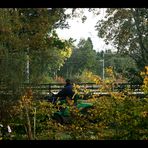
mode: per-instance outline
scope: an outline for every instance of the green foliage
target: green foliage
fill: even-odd
[[[145,8],[117,8],[119,9],[113,8],[108,8],[106,11],[106,15],[104,19],[100,20],[96,26],[98,31],[98,36],[104,39],[106,43],[110,43],[111,42],[120,53],[128,54],[135,60],[138,67],[141,71],[144,67],[144,66],[148,64],[147,57],[147,50],[148,46],[147,41],[147,25],[148,27],[147,12],[148,10]]]
[[[11,111],[11,116],[13,116],[9,122],[10,123],[13,130],[14,140],[19,138],[23,139],[23,137],[31,140],[34,139],[38,138],[38,134],[41,134],[42,136],[42,132],[47,130],[48,131],[54,124],[54,122],[51,122],[51,117],[56,110],[57,112],[57,109],[52,106],[54,105],[45,101],[35,101],[33,98],[33,96],[31,90],[27,90],[26,92],[18,102],[14,105],[12,110]],[[36,124],[36,125],[33,124],[37,123]],[[35,131],[35,135],[34,133]]]
[[[148,100],[147,96],[143,98],[131,97],[125,94],[130,93],[128,89],[121,92],[114,93],[111,91],[116,79],[115,71],[119,73],[126,73],[127,69],[125,61],[114,55],[113,58],[108,57],[104,57],[106,62],[106,66],[111,66],[115,67],[113,72],[111,69],[106,69],[106,78],[104,82],[96,73],[100,74],[101,69],[98,63],[102,58],[102,53],[96,53],[93,49],[92,43],[90,37],[86,40],[81,40],[77,48],[71,51],[71,41],[64,41],[59,38],[54,30],[56,27],[66,27],[64,23],[65,18],[64,9],[37,9],[33,8],[15,9],[9,8],[11,9],[0,9],[0,37],[1,41],[0,46],[0,68],[1,72],[0,77],[0,82],[3,88],[2,93],[6,89],[7,94],[5,93],[0,96],[1,100],[0,104],[1,108],[0,121],[5,125],[9,124],[12,129],[12,139],[37,139],[52,140],[56,139],[89,140],[111,139],[130,140],[128,139],[141,140],[147,139],[148,123]],[[82,101],[90,102],[94,104],[93,108],[89,109],[87,114],[84,114],[75,108],[72,103],[68,104],[69,103],[62,104],[58,103],[54,105],[48,102],[36,99],[31,90],[23,90],[20,84],[26,81],[26,72],[25,67],[28,60],[30,64],[30,81],[36,83],[48,81],[53,81],[52,77],[54,72],[60,68],[64,63],[67,60],[63,68],[63,72],[65,77],[73,74],[79,81],[95,82],[101,86],[98,90],[107,92],[111,95],[109,96],[92,95]],[[145,52],[142,53],[140,49],[145,49],[147,39],[143,35],[143,43],[141,43],[141,33],[134,26],[138,24],[131,25],[132,15],[139,19],[135,19],[135,23],[140,19],[141,23],[145,31],[147,23],[146,9],[117,9],[115,16],[108,18],[109,23],[107,22],[102,23],[100,29],[100,36],[105,36],[106,30],[110,29],[109,33],[106,37],[111,40],[115,37],[114,44],[119,46],[119,51],[124,50],[124,54],[130,46],[130,54],[135,54],[135,48],[142,58]],[[60,124],[52,118],[53,114],[61,108],[69,107],[71,117],[71,124]],[[145,94],[148,92],[147,77],[144,77],[144,84],[142,88]],[[131,62],[130,68],[136,68],[127,56],[125,60]],[[109,15],[113,13],[116,9],[111,9],[107,9]],[[118,28],[113,22],[117,23],[121,22]],[[76,95],[80,94],[79,89],[76,90]],[[147,59],[145,53],[144,64]],[[76,60],[77,64],[71,64]],[[57,81],[62,81],[63,79],[57,79]],[[125,43],[131,43],[129,46]],[[115,25],[115,28],[110,26]],[[142,27],[139,28],[142,32]],[[69,69],[70,72],[65,72]],[[107,63],[108,58],[110,62]],[[138,42],[139,44],[134,44]],[[112,65],[107,64],[112,63]]]
[[[93,72],[91,72],[86,69],[85,68],[81,75],[76,75],[72,78],[75,83],[80,82],[87,82],[85,83],[89,82],[87,83],[92,82],[93,82],[92,78],[89,77],[90,72],[91,73]]]
[[[125,55],[118,53],[114,53],[110,52],[112,53],[105,52],[104,54],[105,66],[106,67],[112,66],[115,72],[116,72],[116,76],[120,79],[120,77],[124,77],[129,83],[136,84],[142,84],[142,79],[140,75],[140,73],[137,67],[135,62],[129,55]],[[106,74],[105,75],[106,77]]]
[[[126,77],[127,81],[134,83],[133,79],[132,81],[131,78],[131,74],[135,79],[136,77],[135,81],[137,84],[140,78],[137,66],[134,60],[128,55],[121,54],[116,52],[113,52],[110,50],[103,51],[99,52],[95,52],[93,49],[93,47],[90,39],[89,37],[86,41],[82,39],[78,45],[78,47],[73,49],[72,54],[65,62],[65,63],[58,73],[58,75],[59,75],[65,78],[69,78],[73,79],[77,81],[79,80],[82,81],[87,82],[87,78],[83,78],[85,77],[85,71],[89,71],[102,77],[103,77],[103,65],[102,60],[104,60],[104,69],[107,67],[112,66],[118,77]],[[132,73],[131,69],[134,69],[132,70],[137,71],[136,73]],[[104,74],[105,78],[107,76],[106,73]],[[128,61],[128,65],[127,63]]]
[[[43,8],[5,8],[0,10],[0,46],[0,89],[1,93],[0,95],[1,105],[0,109],[1,115],[0,120],[3,122],[10,118],[10,114],[11,106],[16,102],[13,100],[19,100],[24,92],[22,84],[29,81],[31,83],[37,84],[38,83],[47,83],[53,81],[53,73],[63,65],[65,61],[71,54],[71,48],[72,40],[65,41],[60,39],[54,30],[59,27],[62,28],[67,27],[65,21],[68,16],[64,14],[65,10],[64,8],[51,9]]]
[[[79,110],[74,106],[73,101],[69,101],[62,104],[59,102],[53,105],[53,104],[49,102],[33,100],[31,91],[30,90],[22,96],[21,100],[14,106],[10,113],[12,117],[11,120],[9,118],[9,122],[12,127],[14,136],[12,137],[15,139],[30,139],[29,134],[29,126],[31,127],[31,131],[34,139],[42,139],[47,140],[51,139],[62,140],[112,140],[110,139],[119,140],[147,140],[148,120],[147,121],[148,113],[148,100],[147,96],[140,98],[132,96],[127,95],[131,91],[128,89],[126,89],[121,92],[114,92],[110,91],[109,87],[113,85],[115,81],[115,76],[110,68],[107,70],[110,81],[104,82],[97,76],[90,73],[89,76],[93,80],[102,86],[100,89],[102,91],[107,91],[111,96],[106,96],[92,95],[86,100],[80,100],[89,103],[93,103],[93,108],[88,109],[85,114]],[[70,112],[70,124],[65,123],[61,124],[52,118],[52,115],[61,108],[67,108]],[[143,87],[147,94],[147,78],[146,76]],[[36,120],[35,136],[33,131],[34,129],[34,116]],[[77,86],[76,94],[79,94],[79,87]],[[27,113],[30,116],[27,119]],[[28,123],[30,120],[30,126]],[[36,107],[36,112],[34,111]]]
[[[90,38],[86,39],[88,40],[82,39],[81,39],[80,43],[79,41],[78,47],[73,49],[72,54],[69,59],[68,58],[64,65],[61,69],[59,73],[61,75],[65,77],[67,77],[71,78],[75,75],[81,75],[84,70],[87,69],[90,71],[94,71],[95,73],[96,67],[95,68],[96,62],[96,53],[94,49],[93,51],[93,47],[92,42]]]
[[[70,47],[71,47],[72,40],[66,41],[60,39],[54,30],[59,27],[67,27],[65,21],[68,16],[64,13],[66,9],[61,9],[33,8],[17,8],[15,9],[11,8],[9,9],[0,9],[0,13],[1,15],[0,20],[1,28],[0,33],[1,31],[0,37],[1,41],[0,46],[0,66],[2,72],[0,76],[0,81],[4,82],[8,84],[8,86],[14,83],[22,83],[27,82],[27,71],[26,73],[27,61],[29,64],[29,78],[30,82],[35,82],[37,83],[42,82],[42,78],[46,75],[46,77],[53,77],[53,70],[59,69],[64,63],[66,58],[67,58],[71,55],[71,51]]]

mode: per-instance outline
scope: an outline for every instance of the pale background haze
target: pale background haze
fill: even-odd
[[[95,26],[98,20],[104,17],[105,13],[105,9],[103,8],[99,8],[101,9],[101,13],[100,14],[96,16],[91,12],[88,11],[88,9],[86,9],[84,14],[86,15],[87,19],[84,23],[81,22],[83,21],[79,18],[70,19],[67,21],[71,27],[69,28],[71,29],[58,29],[56,30],[60,38],[65,39],[69,39],[70,37],[77,40],[76,41],[74,44],[76,46],[79,42],[80,38],[88,39],[86,38],[90,37],[93,43],[93,47],[96,51],[107,50],[105,49],[110,49],[113,47],[110,45],[106,45],[102,39],[97,36],[97,31],[95,30]],[[99,9],[98,7],[97,9]]]

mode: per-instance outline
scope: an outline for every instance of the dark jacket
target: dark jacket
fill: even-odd
[[[68,85],[65,85],[63,89],[55,96],[57,97],[61,97],[66,99],[66,97],[68,97],[72,98],[74,94],[73,90],[73,86],[70,84],[66,84]]]

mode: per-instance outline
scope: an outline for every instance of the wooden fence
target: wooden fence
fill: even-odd
[[[55,94],[61,90],[64,86],[66,84],[62,83],[50,83],[48,84],[22,84],[19,89],[20,90],[27,88],[31,88],[34,94],[37,95],[47,95],[51,92]],[[130,91],[134,95],[140,95],[144,94],[141,89],[141,85],[139,84],[131,85],[133,84],[125,83],[119,83],[110,87],[112,92],[124,91],[125,89],[129,89]],[[75,85],[79,85],[80,87],[80,93],[84,93],[84,90],[88,90],[90,93],[95,94],[100,94],[104,95],[109,94],[106,92],[101,90],[102,86],[94,83],[78,83]],[[3,85],[3,86],[0,87],[0,94],[12,94],[13,92],[17,92],[17,90],[15,90],[15,87],[10,89]]]

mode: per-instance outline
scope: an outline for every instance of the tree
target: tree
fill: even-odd
[[[42,82],[42,80],[45,75],[49,76],[50,72],[55,68],[59,68],[64,61],[69,55],[71,43],[68,41],[63,41],[59,38],[54,30],[59,27],[63,28],[68,26],[65,21],[68,16],[64,13],[66,9],[60,8],[55,9],[39,8],[12,8],[8,9],[0,9],[1,16],[0,19],[1,34],[0,35],[1,42],[0,47],[1,47],[0,51],[1,55],[1,71],[4,71],[1,74],[1,81],[7,82],[8,87],[10,83],[13,84],[17,81],[19,84],[25,82],[26,78],[26,66],[29,62],[29,78],[30,82]],[[59,66],[54,67],[54,64]]]
[[[121,77],[121,76],[125,78],[130,81],[132,75],[138,74],[138,70],[135,62],[129,55],[125,55],[114,52],[111,52],[113,51],[109,49],[109,50],[97,52],[97,74],[101,76],[103,75],[103,70],[102,61],[104,58],[104,69],[105,69],[111,66],[112,68],[113,66],[113,69],[117,77]],[[133,70],[137,72],[136,73],[134,72],[133,71]],[[104,74],[105,76],[106,78],[106,73]]]
[[[98,24],[96,27],[98,31],[98,36],[104,39],[107,44],[111,43],[115,46],[119,53],[129,54],[136,62],[137,65],[139,69],[143,69],[145,65],[148,65],[148,37],[147,39],[148,33],[148,9],[144,8],[119,8],[117,9],[113,8],[109,8],[106,10],[106,14],[105,18],[98,22]]]
[[[64,65],[61,69],[60,74],[63,75],[65,76],[63,77],[73,77],[77,75],[81,75],[84,70],[86,69],[93,72],[97,72],[95,71],[96,63],[96,52],[97,51],[93,50],[93,47],[92,42],[90,38],[86,39],[88,40],[82,39],[81,39],[78,45],[78,47],[76,47],[73,49],[71,57],[66,61]]]
[[[39,8],[5,8],[0,10],[0,72],[1,70],[0,77],[0,121],[8,121],[10,117],[10,109],[15,101],[13,100],[18,100],[23,95],[24,91],[24,87],[20,87],[26,82],[35,83],[40,83],[45,82],[45,78],[48,77],[48,78],[52,77],[51,72],[59,68],[71,54],[71,41],[66,41],[59,38],[54,30],[58,27],[67,27],[67,24],[64,23],[67,17],[64,13],[66,9],[60,8],[55,9]]]

